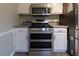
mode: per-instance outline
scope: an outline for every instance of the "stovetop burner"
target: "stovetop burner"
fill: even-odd
[[[30,27],[29,25],[29,28],[54,28],[51,26],[47,23],[32,23]]]

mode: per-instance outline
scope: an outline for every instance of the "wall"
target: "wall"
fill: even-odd
[[[7,3],[2,4],[4,3],[0,4],[0,32],[3,32],[13,28],[13,26],[19,24],[17,23],[18,19],[17,20],[18,15],[17,17],[18,8],[17,4]]]
[[[7,56],[11,55],[14,51],[13,37],[13,31],[12,30],[14,26],[18,24],[18,14],[17,16],[18,10],[18,4],[10,3],[0,3],[0,56]]]
[[[13,31],[7,31],[9,32],[4,33],[6,34],[0,35],[0,56],[9,56],[14,53],[14,46],[13,35]]]

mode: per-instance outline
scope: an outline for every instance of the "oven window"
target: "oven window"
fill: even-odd
[[[40,39],[51,39],[52,34],[47,34],[49,33],[45,34],[47,33],[31,33],[30,35],[30,39],[35,39],[33,40]]]
[[[30,44],[30,48],[53,48],[51,46],[51,42],[31,42]]]

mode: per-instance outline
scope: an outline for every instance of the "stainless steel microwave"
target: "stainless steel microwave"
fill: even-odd
[[[33,11],[31,11],[32,15],[50,15],[50,8],[39,7],[41,8],[37,7],[35,8],[34,6],[31,10]]]

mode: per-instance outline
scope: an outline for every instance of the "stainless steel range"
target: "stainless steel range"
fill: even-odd
[[[42,19],[44,20],[37,19],[35,23],[34,21],[29,28],[30,42],[30,50],[52,50],[53,46],[52,45],[53,40],[52,42],[53,31],[53,27],[48,24],[47,20]]]

